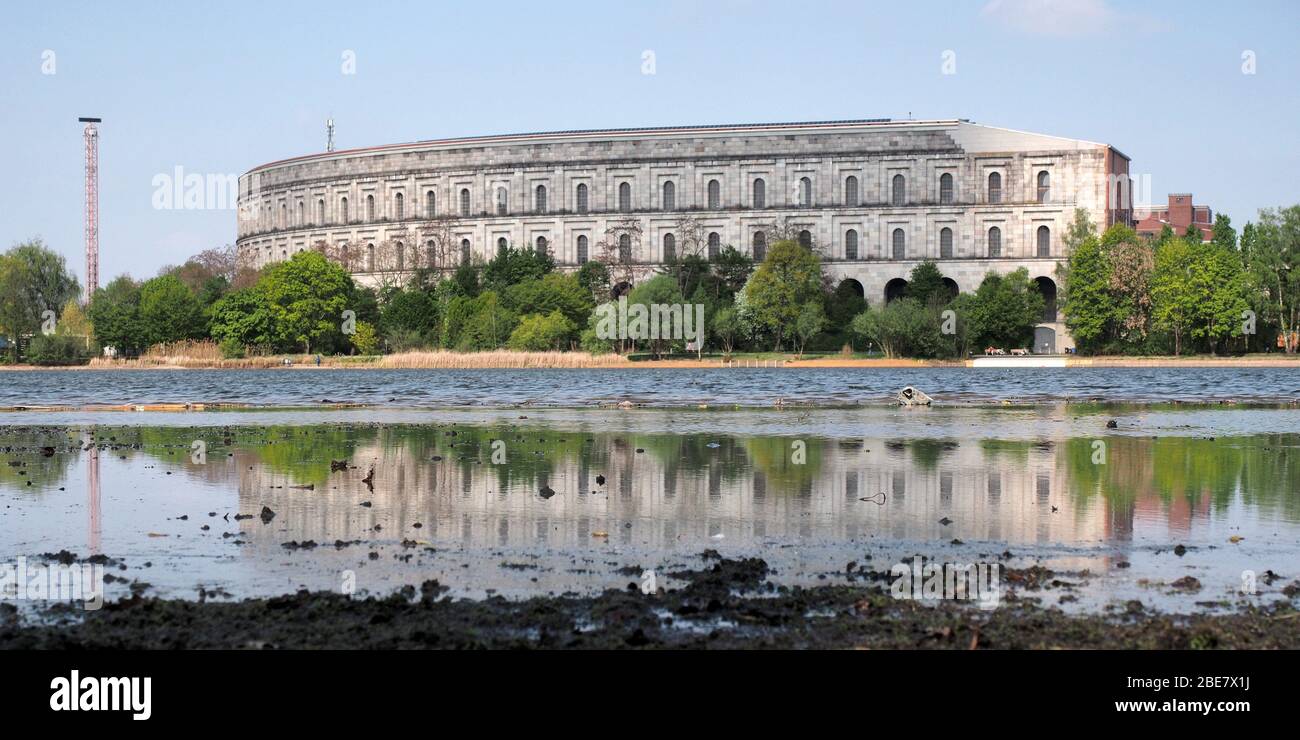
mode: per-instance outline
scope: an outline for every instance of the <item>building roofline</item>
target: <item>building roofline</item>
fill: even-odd
[[[868,127],[895,127],[899,128],[949,126],[970,122],[965,119],[903,119],[878,118],[823,121],[741,124],[713,124],[686,126],[586,129],[445,138],[307,154],[264,163],[248,170],[247,174],[287,164],[318,159],[345,158],[370,154],[425,148],[450,148],[467,146],[559,141],[590,138],[594,139],[644,137],[669,137],[686,134],[707,134],[849,129]]]

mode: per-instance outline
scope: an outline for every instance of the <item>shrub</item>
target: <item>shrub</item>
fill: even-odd
[[[27,359],[31,364],[45,366],[62,366],[86,364],[91,357],[84,337],[60,335],[36,335],[30,342],[27,352]]]

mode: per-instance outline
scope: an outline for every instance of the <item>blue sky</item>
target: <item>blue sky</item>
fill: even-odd
[[[39,235],[82,273],[82,148],[79,115],[101,116],[101,283],[124,271],[143,278],[204,248],[234,242],[235,210],[156,210],[153,180],[159,173],[237,174],[266,161],[323,150],[325,118],[335,117],[339,148],[465,135],[559,129],[878,117],[968,118],[981,123],[1106,142],[1132,156],[1135,173],[1149,173],[1154,198],[1187,191],[1241,225],[1263,207],[1300,203],[1300,2],[1120,2],[1116,0],[971,0],[967,2],[760,2],[756,0],[436,3],[429,2],[61,2],[10,4],[0,29],[0,248]],[[655,75],[642,74],[644,51],[655,54]],[[941,74],[947,50],[955,53],[956,74]],[[1255,74],[1243,74],[1243,52],[1254,52]],[[355,53],[355,74],[342,74],[346,51]]]

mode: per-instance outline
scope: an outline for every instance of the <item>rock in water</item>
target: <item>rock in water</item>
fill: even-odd
[[[909,407],[922,405],[927,406],[931,404],[932,400],[928,395],[921,391],[908,385],[897,394],[897,399],[900,405]]]
[[[264,524],[269,522],[276,516],[275,512],[268,507],[264,506],[261,512],[260,517]]]

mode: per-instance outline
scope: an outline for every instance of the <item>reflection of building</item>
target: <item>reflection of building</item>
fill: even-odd
[[[1171,227],[1175,235],[1181,237],[1190,225],[1194,225],[1201,231],[1203,243],[1212,239],[1213,215],[1211,208],[1207,206],[1194,204],[1192,194],[1186,194],[1169,194],[1167,206],[1136,207],[1134,213],[1137,223],[1135,227],[1139,235],[1154,238],[1158,238],[1166,225]]]
[[[240,178],[237,246],[242,263],[260,267],[305,249],[322,248],[368,283],[384,282],[422,267],[446,268],[468,259],[485,259],[507,244],[548,251],[565,270],[597,258],[617,267],[616,279],[629,284],[650,275],[659,264],[689,253],[713,256],[728,244],[760,260],[773,240],[795,237],[821,253],[834,280],[847,281],[874,305],[902,291],[913,267],[924,259],[935,260],[957,289],[972,292],[990,269],[1005,272],[1024,267],[1054,299],[1056,266],[1064,257],[1062,238],[1077,209],[1085,209],[1097,224],[1130,223],[1129,158],[1109,145],[980,125],[963,120],[875,120],[575,131],[437,140],[308,155],[257,166]],[[1052,316],[1045,321],[1035,345],[1054,350],[1064,326]]]
[[[657,548],[698,547],[720,534],[730,544],[760,544],[773,540],[850,540],[875,536],[917,541],[996,540],[1010,543],[1095,542],[1106,538],[1106,503],[1098,498],[1076,506],[1053,444],[1019,445],[1012,451],[988,451],[976,443],[946,443],[936,455],[919,453],[914,443],[888,443],[881,439],[809,443],[822,445],[805,468],[782,461],[760,464],[742,442],[728,440],[730,456],[744,464],[724,466],[724,455],[695,468],[680,467],[678,458],[635,452],[634,446],[598,435],[593,452],[583,458],[554,449],[543,473],[491,465],[486,449],[479,463],[449,455],[436,462],[403,446],[359,448],[352,460],[362,469],[336,474],[310,494],[289,488],[294,482],[261,466],[241,466],[241,509],[255,512],[264,502],[277,512],[274,531],[251,519],[244,529],[248,535],[332,543],[335,539],[408,538],[476,547],[539,546],[643,545]],[[377,461],[373,493],[359,481],[371,461]],[[509,453],[533,461],[537,445]],[[542,484],[557,492],[549,499],[537,495]],[[860,499],[885,493],[882,505]]]

